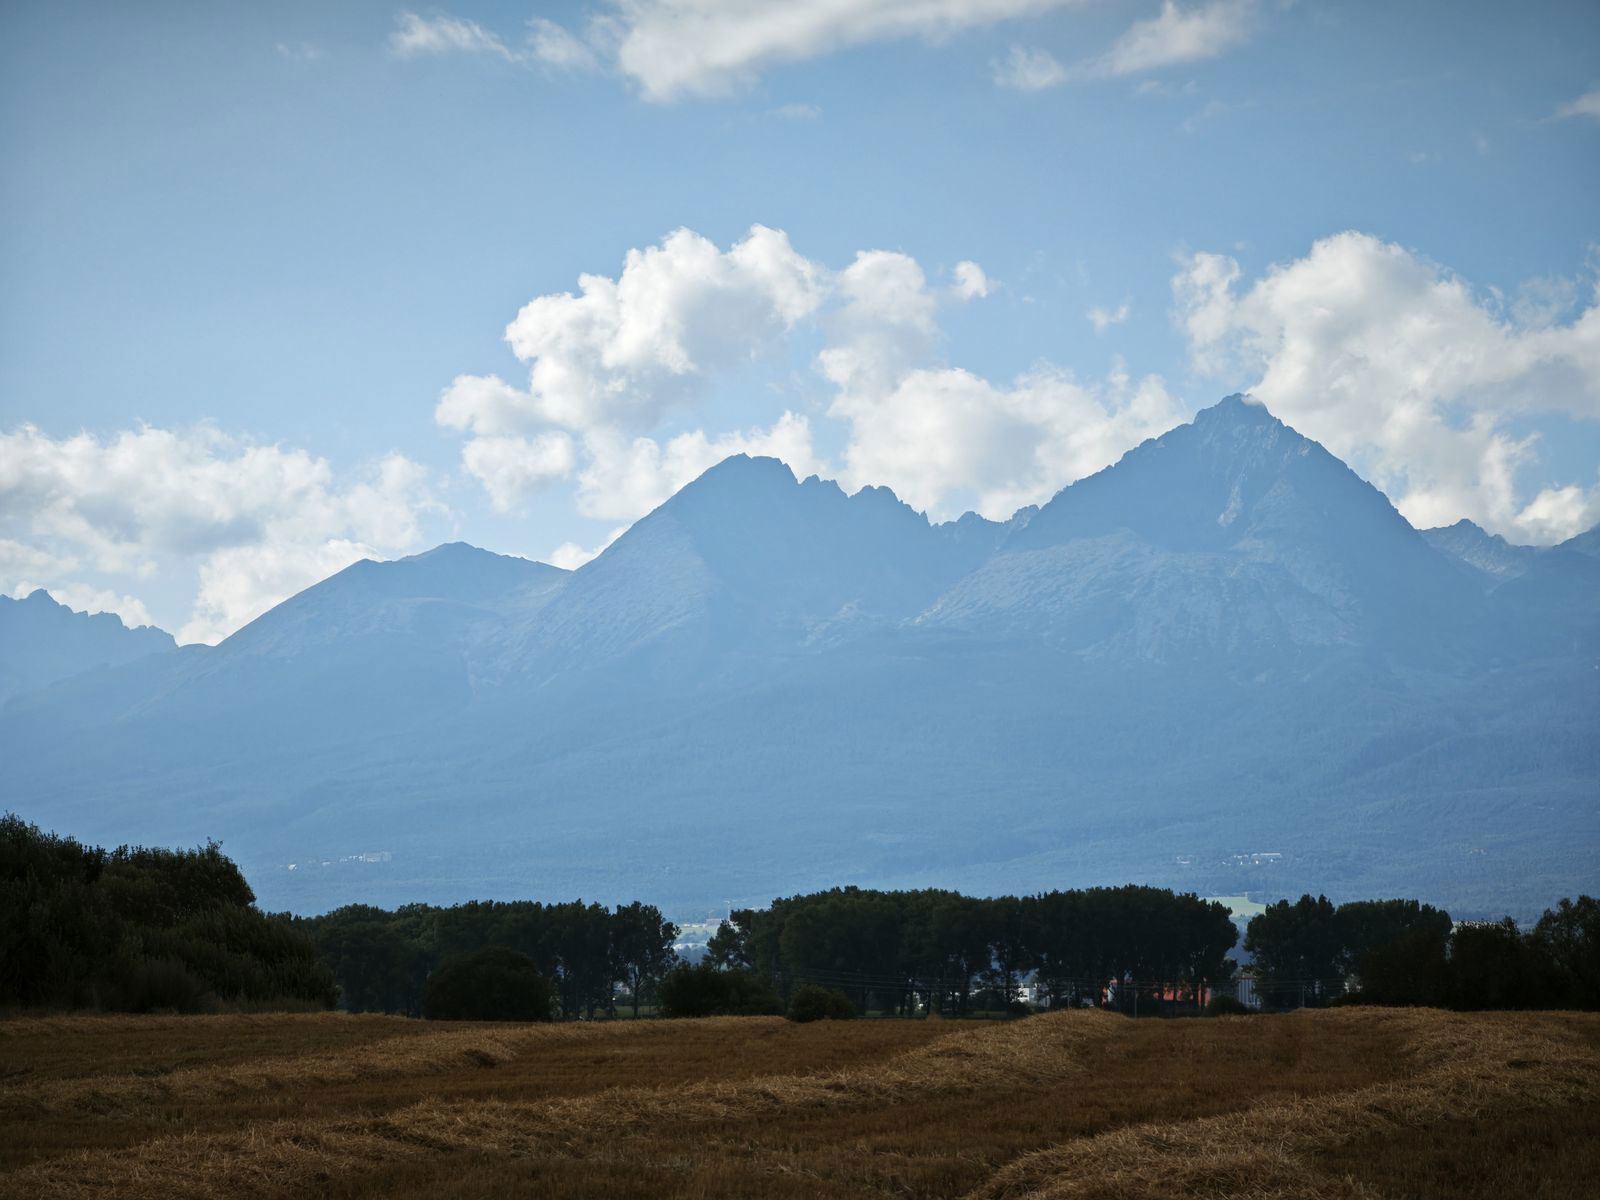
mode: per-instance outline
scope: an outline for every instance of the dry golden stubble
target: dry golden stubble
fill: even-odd
[[[1184,1122],[1161,1122],[1128,1127],[1031,1153],[997,1171],[969,1200],[1082,1200],[1115,1196],[1121,1200],[1181,1196],[1241,1197],[1259,1200],[1331,1200],[1372,1195],[1368,1186],[1350,1176],[1332,1178],[1318,1171],[1315,1155],[1365,1138],[1395,1136],[1444,1121],[1488,1118],[1526,1111],[1600,1103],[1600,1057],[1591,1041],[1559,1017],[1542,1014],[1455,1014],[1429,1010],[1346,1010],[1300,1013],[1292,1019],[1313,1022],[1390,1022],[1406,1035],[1404,1052],[1414,1073],[1404,1079],[1337,1094],[1260,1104],[1237,1113]]]

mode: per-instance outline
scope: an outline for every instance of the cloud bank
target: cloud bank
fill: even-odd
[[[617,277],[584,275],[577,291],[540,296],[526,304],[506,329],[507,343],[529,369],[525,388],[493,376],[460,376],[441,394],[435,419],[466,434],[462,465],[482,484],[496,509],[513,511],[551,483],[571,479],[580,514],[610,522],[635,520],[720,459],[739,452],[779,456],[800,475],[833,474],[851,489],[882,483],[937,518],[955,516],[968,504],[993,517],[1046,498],[1064,483],[1111,463],[1122,448],[1180,422],[1184,411],[1157,376],[1133,382],[1120,370],[1102,381],[1083,381],[1046,363],[1003,385],[939,362],[940,313],[952,305],[983,301],[998,288],[976,261],[957,262],[945,282],[933,281],[914,258],[898,251],[864,250],[839,270],[801,255],[782,232],[758,226],[725,250],[693,231],[677,230],[652,247],[629,252]],[[715,384],[754,362],[787,353],[799,337],[821,341],[811,362],[818,409],[846,435],[841,460],[831,465],[815,450],[811,415],[786,410],[770,425],[713,433],[698,428],[663,436],[662,423],[687,417]]]
[[[65,602],[149,624],[143,603],[82,582],[87,571],[136,581],[162,571],[195,569],[199,586],[191,619],[177,632],[180,641],[215,642],[288,596],[363,557],[413,548],[420,538],[420,516],[438,506],[423,467],[394,453],[347,480],[336,479],[330,464],[301,450],[257,444],[208,429],[180,432],[147,427],[103,439],[86,434],[57,439],[27,425],[0,436],[0,591],[11,593],[42,585]]]
[[[1364,233],[1348,232],[1318,240],[1305,257],[1272,267],[1253,283],[1244,283],[1238,262],[1221,254],[1189,255],[1173,282],[1177,319],[1186,336],[1193,366],[1201,376],[1243,383],[1277,415],[1344,458],[1386,492],[1411,523],[1423,528],[1467,517],[1515,541],[1546,543],[1569,537],[1600,520],[1600,485],[1588,478],[1529,494],[1519,479],[1538,453],[1538,435],[1514,430],[1519,420],[1552,415],[1579,421],[1600,421],[1600,307],[1593,289],[1580,305],[1575,287],[1540,280],[1512,301],[1493,293],[1478,295],[1463,279],[1412,252]]]

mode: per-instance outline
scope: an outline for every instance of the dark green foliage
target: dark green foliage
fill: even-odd
[[[738,926],[728,929],[727,942],[785,993],[807,982],[843,991],[861,1012],[873,1008],[909,1015],[920,1009],[962,1016],[977,1007],[1006,1012],[1024,978],[1032,973],[1053,1007],[1100,1001],[1112,979],[1161,981],[1174,991],[1194,995],[1231,977],[1234,965],[1226,956],[1238,937],[1225,906],[1153,887],[1129,886],[980,899],[940,890],[881,892],[851,887],[776,900],[768,910],[735,914]],[[1123,989],[1119,998],[1131,1004],[1132,989]],[[980,1004],[974,986],[987,994]]]
[[[1450,1007],[1460,1010],[1515,1009],[1541,1007],[1549,988],[1536,949],[1519,933],[1516,923],[1509,917],[1500,922],[1465,925],[1455,930],[1451,939],[1446,998]]]
[[[856,1016],[856,1010],[848,997],[841,992],[812,984],[807,984],[797,989],[790,1003],[788,1015],[790,1020],[799,1023],[806,1023],[822,1019],[837,1020],[850,1019]]]
[[[1207,1016],[1249,1015],[1251,1011],[1248,1007],[1232,996],[1224,995],[1218,995],[1211,998],[1206,1007]]]
[[[1250,920],[1246,930],[1245,949],[1253,956],[1257,977],[1264,982],[1280,1004],[1323,1003],[1343,990],[1345,952],[1334,905],[1324,896],[1303,895],[1297,903],[1281,900]]]
[[[653,906],[636,902],[611,909],[581,901],[553,904],[530,901],[474,902],[448,907],[409,904],[392,912],[355,904],[299,922],[334,970],[342,1006],[352,1011],[422,1012],[424,986],[430,974],[451,957],[493,946],[525,954],[555,990],[561,1016],[571,1019],[603,1012],[615,1016],[615,997],[623,989],[636,1013],[677,959],[672,947],[679,930]]]
[[[733,910],[728,919],[721,922],[706,946],[706,960],[716,967],[749,969],[754,966],[749,947],[750,928],[755,915],[754,911],[749,909]]]
[[[707,962],[694,966],[680,965],[667,974],[658,987],[658,1001],[662,1015],[669,1017],[704,1017],[718,1015],[768,1015],[782,1012],[782,1006],[778,996],[764,979],[752,972],[738,969],[720,970]]]
[[[1546,911],[1532,931],[1524,935],[1513,920],[1453,924],[1448,914],[1410,899],[1346,903],[1335,910],[1322,898],[1303,897],[1294,905],[1281,901],[1250,922],[1245,946],[1256,954],[1257,977],[1269,1005],[1286,1008],[1296,1003],[1342,1003],[1448,1007],[1460,1010],[1559,1008],[1600,1009],[1600,904],[1586,895]]]
[[[555,1006],[552,988],[528,955],[502,947],[488,947],[449,959],[428,978],[423,995],[422,1016],[434,1020],[553,1021]]]
[[[86,1008],[132,1011],[171,1010],[190,1012],[220,1007],[329,1006],[333,1001],[333,978],[307,938],[288,917],[261,913],[243,876],[215,842],[189,851],[123,847],[110,852],[42,831],[8,813],[0,823],[0,1006]]]
[[[1555,909],[1545,911],[1530,935],[1534,947],[1550,975],[1553,991],[1551,998],[1556,1006],[1593,1011],[1600,1010],[1600,901],[1583,894],[1576,902],[1563,898]]]
[[[1443,932],[1426,928],[1403,931],[1386,943],[1370,946],[1357,961],[1361,1002],[1397,1006],[1441,1006],[1447,1003],[1450,936],[1448,922]]]

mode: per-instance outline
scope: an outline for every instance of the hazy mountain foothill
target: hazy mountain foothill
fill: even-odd
[[[0,603],[0,736],[9,810],[93,842],[196,845],[220,838],[268,908],[316,912],[341,904],[579,895],[608,902],[644,894],[674,913],[843,883],[1004,893],[1138,881],[1211,895],[1413,895],[1462,915],[1536,914],[1554,896],[1594,890],[1600,811],[1600,529],[1547,549],[1511,545],[1467,522],[1419,532],[1342,461],[1236,395],[1002,524],[974,516],[935,525],[880,487],[853,494],[767,458],[732,457],[703,474],[575,572],[454,543],[398,562],[362,561],[287,600],[214,647],[175,647],[167,634],[65,609],[43,593]]]

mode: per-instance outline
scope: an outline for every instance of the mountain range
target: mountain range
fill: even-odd
[[[1469,523],[1419,532],[1345,464],[1244,397],[1234,396],[1004,523],[972,515],[935,525],[881,487],[847,493],[769,459],[734,456],[703,474],[575,572],[453,543],[398,562],[360,562],[287,600],[216,646],[174,647],[166,635],[64,610],[41,593],[0,606],[0,735],[5,806],[42,825],[100,842],[189,843],[221,837],[268,905],[312,912],[339,903],[535,896],[654,900],[684,913],[842,882],[999,892],[1143,880],[1213,894],[1413,895],[1468,915],[1525,914],[1600,883],[1600,529],[1551,548],[1515,547]]]

